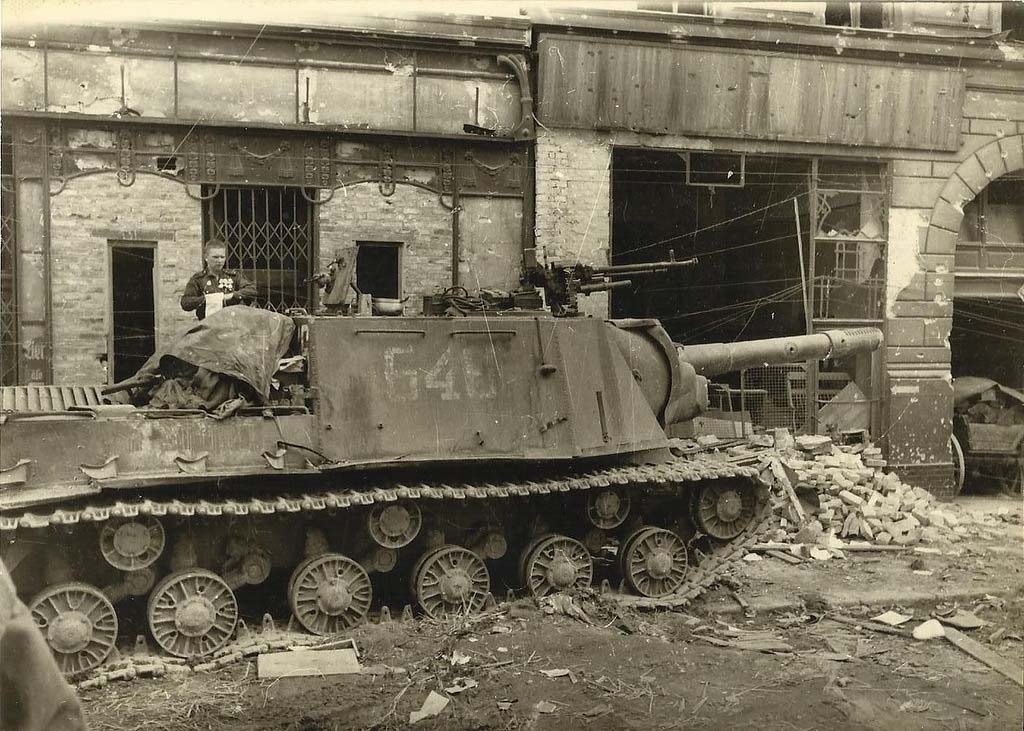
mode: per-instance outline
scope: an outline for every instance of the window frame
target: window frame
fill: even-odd
[[[404,255],[405,243],[401,241],[356,240],[356,258],[354,276],[354,281],[358,292],[365,294],[372,294],[363,290],[358,280],[359,262],[359,254],[362,249],[394,250],[396,260],[396,299],[402,300],[404,296]]]

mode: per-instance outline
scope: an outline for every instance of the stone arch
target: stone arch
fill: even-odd
[[[963,217],[963,207],[972,200],[993,181],[1009,173],[1024,169],[1024,133],[995,140],[983,146],[969,156],[957,167],[944,186],[932,210],[926,240],[926,251],[930,253],[954,253]]]

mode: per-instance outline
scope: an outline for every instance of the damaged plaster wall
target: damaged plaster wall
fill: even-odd
[[[610,189],[612,137],[598,132],[558,129],[542,129],[537,138],[535,239],[538,243],[538,260],[581,262],[585,264],[602,265],[610,261]],[[608,316],[608,298],[606,292],[580,298],[581,311],[601,317]]]
[[[338,189],[329,201],[318,206],[320,239],[318,269],[323,272],[338,250],[354,251],[357,242],[398,242],[402,244],[401,261],[401,294],[410,298],[406,305],[407,315],[421,312],[422,296],[451,286],[452,213],[439,203],[438,194],[413,186],[396,184],[394,195],[383,197],[376,183],[364,183]]]
[[[166,347],[195,322],[195,315],[180,309],[179,300],[188,278],[202,267],[202,227],[201,204],[188,196],[183,185],[142,174],[130,187],[121,186],[113,173],[85,176],[71,181],[61,193],[51,198],[51,236],[54,360],[54,384],[95,384],[108,382],[107,366],[100,357],[109,350],[108,333],[112,332],[110,278],[110,243],[152,242],[156,244],[154,298],[156,313],[157,348]]]

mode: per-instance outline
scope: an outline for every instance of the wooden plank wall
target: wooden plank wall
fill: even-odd
[[[550,35],[539,39],[539,111],[542,124],[583,129],[622,129],[658,134],[695,134],[838,144],[954,151],[959,148],[965,79],[961,70],[911,65],[893,66],[870,62],[780,55],[774,56],[728,50],[674,47],[656,44]]]

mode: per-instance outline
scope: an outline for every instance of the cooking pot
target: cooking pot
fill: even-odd
[[[402,299],[373,297],[372,306],[374,314],[380,315],[391,316],[399,315],[403,314],[404,308],[404,300]]]

